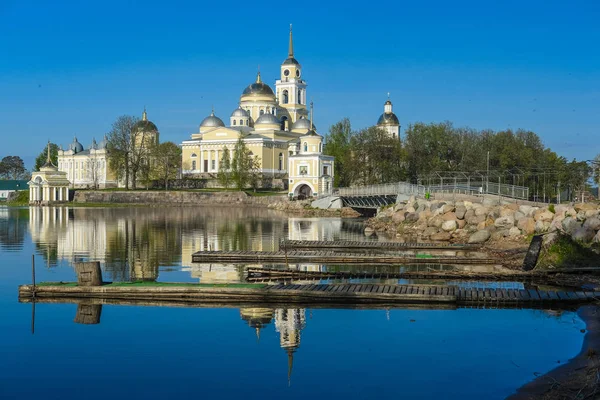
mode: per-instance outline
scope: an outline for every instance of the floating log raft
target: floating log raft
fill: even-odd
[[[34,299],[50,299],[54,298],[119,300],[216,303],[245,304],[356,304],[364,303],[379,304],[433,304],[437,303],[463,305],[471,305],[479,303],[501,304],[512,306],[519,304],[538,304],[584,303],[600,299],[600,292],[582,291],[547,291],[532,289],[492,289],[462,288],[444,285],[398,285],[376,284],[298,284],[252,285],[248,287],[231,287],[223,286],[179,284],[133,285],[107,284],[100,286],[57,285],[24,285],[19,287],[19,301],[30,301]]]
[[[389,242],[365,241],[319,241],[297,240],[286,240],[281,243],[281,248],[294,249],[340,249],[338,250],[353,249],[381,250],[390,251],[413,250],[476,250],[480,248],[480,245],[472,244],[456,244],[436,242],[426,243],[421,243],[413,242],[409,243]]]
[[[284,250],[269,252],[249,251],[240,250],[236,251],[200,251],[192,254],[192,261],[196,263],[216,263],[261,264],[265,263],[274,264],[303,263],[374,264],[461,264],[494,265],[499,264],[499,260],[490,258],[476,257],[454,257],[418,256],[406,254],[372,254],[331,251],[284,251]]]

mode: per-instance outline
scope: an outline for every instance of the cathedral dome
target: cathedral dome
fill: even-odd
[[[281,64],[284,65],[293,65],[300,66],[300,63],[293,57],[289,57]]]
[[[201,123],[200,126],[201,128],[210,127],[224,127],[225,125],[223,121],[219,118],[214,115],[214,111],[212,111],[210,116],[206,117]]]
[[[273,91],[267,84],[263,83],[260,76],[260,72],[259,71],[256,81],[245,88],[242,94],[244,96],[252,95],[263,96],[275,96]]]
[[[255,123],[255,125],[268,125],[266,124],[274,125],[278,125],[278,127],[281,123],[281,122],[276,116],[270,113],[265,113],[259,117]]]
[[[157,126],[152,122],[148,120],[140,120],[134,125],[133,129],[134,131],[143,132],[154,132],[158,131]]]
[[[105,149],[107,148],[108,140],[106,134],[103,139],[98,143],[97,148],[99,150]]]
[[[240,107],[239,107],[233,111],[231,115],[231,117],[246,118],[248,117],[248,113],[243,109]]]
[[[292,130],[301,130],[305,129],[310,130],[311,128],[311,123],[309,119],[305,118],[299,118],[292,126]],[[315,124],[314,126],[313,124],[312,129],[316,129],[316,128]]]
[[[83,145],[80,143],[78,141],[76,137],[75,136],[73,141],[69,146],[69,150],[71,150],[75,153],[78,153],[84,150]]]
[[[377,124],[377,125],[382,126],[389,125],[398,126],[400,125],[399,120],[395,114],[393,113],[383,113],[379,118]]]

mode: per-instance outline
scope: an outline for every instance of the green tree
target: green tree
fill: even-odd
[[[10,179],[14,180],[27,178],[28,174],[25,168],[23,160],[18,156],[5,156],[0,162],[0,176],[4,179]]]
[[[328,133],[325,138],[325,145],[323,151],[324,154],[330,155],[335,157],[335,167],[334,186],[339,187],[349,187],[352,183],[351,139],[353,134],[351,128],[351,124],[349,118],[344,118],[339,122],[331,126]]]
[[[260,159],[257,155],[256,157],[250,157],[249,164],[248,163],[249,178],[248,176],[250,186],[254,192],[261,186],[262,178],[263,177],[260,171]]]
[[[222,151],[222,155],[219,164],[219,170],[217,174],[217,179],[220,185],[226,189],[230,187],[232,174],[231,167],[231,159],[229,150],[224,146]]]
[[[34,171],[39,171],[42,165],[46,164],[47,158],[47,144],[36,158],[34,166]],[[50,155],[51,161],[56,167],[58,164],[58,154],[59,146],[54,143],[50,143]]]
[[[152,171],[152,177],[164,181],[165,190],[168,190],[168,182],[172,179],[176,179],[181,166],[181,148],[176,144],[172,142],[165,142],[151,147],[151,151],[149,159],[149,164]]]
[[[253,156],[241,138],[239,138],[233,150],[233,156],[231,164],[231,170],[232,174],[231,177],[238,190],[243,190],[248,185],[250,178],[253,160]]]

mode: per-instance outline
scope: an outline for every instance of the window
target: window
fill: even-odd
[[[239,124],[241,126],[245,125],[244,124],[242,119],[240,119]]]
[[[264,111],[262,108],[259,113],[261,116],[264,115]]]
[[[281,171],[283,168],[283,154],[281,153],[279,153],[279,170]]]
[[[192,153],[191,156],[193,158],[197,157],[197,154],[196,153]]]
[[[304,152],[308,152],[308,146],[307,142],[304,142],[303,146],[303,150]]]
[[[213,159],[211,161],[211,169],[214,170],[216,169],[216,161],[217,160]]]
[[[298,91],[298,103],[301,104],[302,104],[302,92],[300,88]]]
[[[281,130],[285,130],[286,128],[286,124],[287,118],[286,116],[282,116],[281,121]]]
[[[249,120],[246,120],[246,125],[249,126]]]
[[[328,166],[324,166],[323,169],[323,175],[329,175],[329,168]]]
[[[305,166],[300,166],[299,169],[299,175],[307,175],[307,168],[309,167]]]
[[[196,170],[196,160],[193,160],[192,163],[192,170]]]
[[[283,104],[288,104],[289,100],[289,97],[288,90],[284,90],[283,93]]]
[[[322,152],[322,143],[319,143],[319,152]]]
[[[234,118],[233,123],[234,127],[236,125],[236,121]]]

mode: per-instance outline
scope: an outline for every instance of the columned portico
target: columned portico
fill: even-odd
[[[50,147],[48,144],[48,154],[46,163],[42,166],[38,172],[34,172],[31,179],[28,183],[29,186],[30,204],[35,205],[47,205],[61,202],[68,201],[69,187],[70,183],[65,172],[59,171],[57,167],[52,164],[50,157]]]

